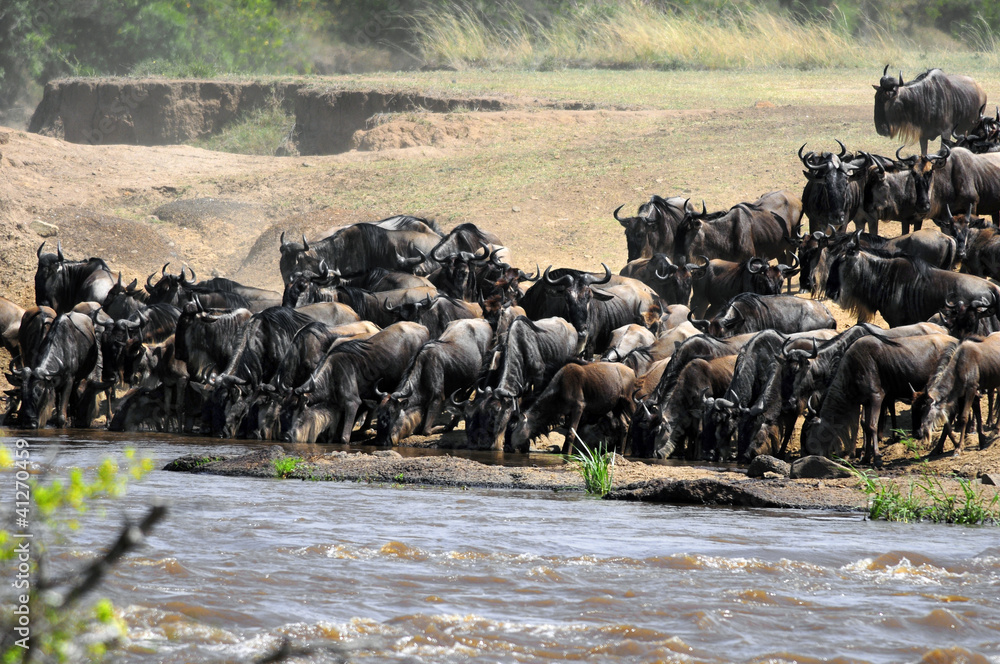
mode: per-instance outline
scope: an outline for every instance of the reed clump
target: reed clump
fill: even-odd
[[[564,456],[567,461],[575,466],[584,481],[587,493],[603,497],[612,490],[615,452],[609,452],[603,443],[599,444],[595,450],[587,446],[574,432],[577,441],[574,445],[575,452]]]
[[[302,458],[293,456],[287,456],[272,460],[272,462],[276,478],[285,479],[294,472],[301,465],[306,462]]]
[[[972,482],[964,478],[954,478],[958,485],[958,492],[949,491],[944,487],[940,478],[930,474],[926,468],[922,471],[920,480],[910,480],[904,490],[895,480],[879,478],[873,471],[862,471],[841,460],[847,466],[858,480],[860,488],[868,497],[868,519],[907,522],[924,521],[948,523],[963,525],[1000,525],[1000,493],[994,493],[991,498],[981,489],[977,489]]]

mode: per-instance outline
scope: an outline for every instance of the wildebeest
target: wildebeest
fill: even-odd
[[[786,295],[759,295],[752,293],[742,293],[731,300],[723,311],[710,321],[692,319],[692,324],[717,337],[727,337],[770,329],[785,334],[815,330],[836,328],[836,320],[822,302]]]
[[[917,230],[921,229],[923,219],[927,217],[931,209],[931,195],[935,171],[945,168],[951,150],[944,145],[938,155],[915,155],[905,158],[900,157],[901,148],[896,151],[897,162],[893,162],[891,172],[885,168],[885,159],[877,156],[872,156],[874,172],[870,173],[865,186],[863,205],[869,231],[874,234],[878,233],[879,220],[901,221],[904,236],[909,233],[911,225]]]
[[[804,144],[799,148],[798,155],[806,169],[803,173],[807,180],[801,197],[804,214],[809,217],[809,233],[815,233],[831,225],[837,229],[842,229],[863,209],[864,181],[868,174],[868,161],[863,155],[859,160],[848,154],[845,146],[838,139],[841,149],[839,155],[826,152],[817,155],[812,150],[803,156]]]
[[[55,317],[48,334],[38,349],[35,364],[23,369],[22,405],[21,422],[32,428],[44,427],[48,422],[50,413],[56,428],[67,425],[67,412],[71,405],[71,397],[91,374],[97,365],[99,353],[93,322],[89,316],[74,311]],[[90,392],[91,400],[96,396],[96,392]]]
[[[571,453],[576,435],[585,416],[589,420],[603,417],[609,413],[615,418],[631,413],[634,407],[632,400],[636,377],[633,371],[623,365],[615,363],[598,363],[584,364],[573,362],[559,370],[539,397],[523,415],[519,416],[514,424],[511,435],[510,448],[517,452],[527,452],[531,441],[564,418],[567,431],[562,450],[563,454]]]
[[[613,330],[624,325],[641,321],[643,314],[651,310],[657,297],[651,289],[637,280],[624,277],[613,277],[609,268],[604,264],[605,275],[601,278],[592,273],[565,268],[554,270],[547,268],[541,280],[532,285],[522,299],[521,304],[529,317],[536,320],[556,316],[566,318],[577,331],[577,352],[591,354],[606,347]]]
[[[304,236],[302,245],[285,242],[282,237],[280,268],[285,284],[296,270],[309,270],[319,273],[318,266],[322,260],[332,269],[338,270],[343,274],[355,274],[378,267],[393,270],[409,265],[417,265],[423,262],[425,257],[441,241],[441,234],[427,220],[402,215],[371,223],[359,223],[342,228],[326,238],[309,243]],[[422,253],[414,258],[416,252]]]
[[[862,424],[865,438],[863,462],[879,463],[881,458],[878,447],[879,421],[884,401],[912,399],[914,391],[923,391],[934,373],[941,355],[958,341],[944,334],[908,337],[905,343],[890,342],[868,334],[854,342],[845,353],[816,418],[807,419],[802,432],[803,453],[827,456],[850,456],[855,449],[859,407],[863,410]]]
[[[397,316],[399,320],[404,320],[419,323],[427,327],[432,339],[438,338],[452,321],[463,319],[469,319],[482,318],[482,309],[480,305],[453,297],[438,295],[433,301],[430,297],[414,302],[405,302],[395,306],[386,305],[387,310]]]
[[[484,319],[452,321],[439,337],[426,343],[418,352],[407,368],[400,383],[392,393],[385,395],[376,410],[376,444],[397,444],[403,439],[416,432],[426,435],[434,434],[434,427],[444,408],[448,395],[460,390],[472,388],[492,336],[492,330]]]
[[[786,220],[771,211],[758,207],[754,204],[740,203],[726,211],[708,214],[703,203],[702,213],[690,211],[685,214],[676,231],[673,251],[676,263],[686,262],[699,254],[738,262],[758,256],[768,259],[780,257],[792,247]]]
[[[232,311],[205,311],[200,309],[196,303],[189,303],[183,310],[178,320],[175,335],[175,354],[177,359],[186,363],[191,381],[203,382],[214,372],[226,367],[235,353],[240,337],[242,326],[253,316],[248,309],[239,309]]]
[[[364,401],[375,401],[377,383],[397,384],[414,355],[429,339],[426,328],[416,323],[398,322],[367,339],[350,341],[333,348],[304,384],[294,390],[305,401],[294,417],[284,439],[295,442],[316,442],[327,430],[332,443],[347,444]]]
[[[642,282],[654,290],[664,304],[687,304],[691,296],[692,284],[691,273],[686,265],[674,265],[665,253],[657,253],[649,258],[642,258],[631,261],[619,272],[621,276],[633,278]]]
[[[878,135],[904,139],[907,143],[919,139],[921,154],[927,154],[928,141],[938,137],[950,137],[953,131],[965,132],[975,127],[980,117],[980,112],[987,100],[985,92],[977,82],[968,76],[956,75],[946,75],[941,69],[930,69],[905,84],[900,71],[898,79],[887,75],[887,64],[879,84],[871,86],[876,90],[874,108],[874,123]]]
[[[6,298],[0,297],[0,344],[11,353],[13,359],[19,355],[18,342],[18,335],[21,323],[25,310],[18,305]]]
[[[680,197],[674,197],[666,199],[655,195],[648,202],[640,206],[636,217],[620,217],[619,213],[624,204],[615,209],[613,216],[625,229],[628,262],[643,258],[649,258],[658,253],[672,254],[676,229],[680,221],[689,207],[688,200]]]
[[[656,337],[646,327],[636,324],[632,324],[613,330],[609,347],[603,355],[601,359],[605,361],[620,361],[635,349],[653,345],[656,341]]]
[[[960,436],[954,451],[956,456],[960,454],[964,446],[970,409],[975,409],[976,421],[980,449],[987,447],[989,443],[984,435],[979,396],[980,392],[1000,388],[1000,334],[994,333],[985,338],[971,338],[963,341],[944,353],[933,377],[928,384],[926,392],[929,402],[929,409],[921,427],[920,436],[925,444],[930,440],[933,430],[938,427],[945,427],[932,453],[943,453],[944,439],[953,430],[959,432]]]
[[[961,299],[967,302],[978,300],[986,302],[1000,301],[1000,287],[981,278],[931,267],[922,261],[898,257],[886,257],[871,250],[860,250],[853,240],[846,247],[844,252],[833,260],[825,286],[826,295],[846,310],[856,314],[859,322],[868,322],[878,311],[891,327],[926,321],[943,307],[949,298]]]
[[[77,303],[90,301],[104,302],[116,282],[106,263],[101,258],[91,258],[85,261],[69,261],[64,258],[59,242],[57,254],[43,253],[44,241],[36,252],[38,263],[34,279],[35,289],[35,301],[37,306],[48,306],[60,313],[69,312]]]
[[[522,397],[529,400],[542,390],[560,368],[574,356],[577,339],[577,331],[565,320],[558,317],[533,321],[526,317],[518,317],[510,324],[505,343],[496,351],[491,372],[493,379],[489,380],[489,373],[477,388],[476,399],[466,419],[466,434],[470,447],[478,449],[502,449],[505,432],[516,401]]]
[[[992,216],[994,224],[1000,222],[1000,153],[976,154],[958,147],[951,149],[944,164],[934,171],[931,195],[931,209],[928,216],[935,219],[947,219],[947,210],[962,211],[972,207],[972,213],[984,216],[988,215]]]
[[[802,268],[800,283],[802,290],[818,293],[818,285],[826,282],[833,259],[842,252],[853,239],[861,249],[879,249],[885,256],[899,256],[922,260],[931,266],[946,270],[951,270],[958,254],[956,239],[935,229],[923,229],[893,238],[887,238],[866,233],[826,233],[818,231],[809,235],[800,250]]]
[[[696,359],[710,359],[737,354],[742,346],[752,338],[753,334],[745,334],[720,340],[702,333],[677,343],[656,387],[640,405],[634,416],[629,428],[628,438],[634,454],[636,450],[648,452],[655,449],[655,442],[663,424],[661,415],[663,406],[678,383],[678,378],[681,372],[688,364]],[[634,352],[640,354],[641,349]]]
[[[731,261],[716,259],[711,260],[701,255],[702,265],[688,264],[687,268],[692,277],[691,312],[698,318],[705,318],[713,316],[731,300],[741,293],[756,293],[762,295],[776,295],[780,293],[783,280],[795,275],[798,271],[799,260],[792,254],[792,265],[780,263],[772,267],[765,259],[754,257],[738,263]]]
[[[677,377],[676,385],[663,404],[650,404],[649,400],[641,402],[640,407],[647,418],[659,424],[655,437],[633,438],[633,454],[637,456],[667,458],[686,449],[687,457],[692,459],[700,457],[700,439],[704,396],[720,397],[724,394],[731,382],[737,356],[732,354],[709,359],[697,358],[686,364]]]

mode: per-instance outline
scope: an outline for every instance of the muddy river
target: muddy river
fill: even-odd
[[[116,536],[123,514],[139,516],[155,496],[167,500],[172,510],[143,548],[116,568],[101,590],[123,611],[130,639],[119,659],[126,662],[247,662],[272,650],[284,635],[317,649],[308,661],[507,662],[591,661],[596,662],[817,662],[1000,662],[1000,528],[866,522],[860,514],[671,506],[600,501],[581,494],[227,478],[156,471],[131,486],[127,498],[84,514],[80,529],[53,547],[58,567],[78,566]],[[57,468],[90,467],[132,445],[159,467],[182,454],[241,453],[249,445],[140,434],[121,436],[69,433],[33,438],[33,459],[40,462],[60,441]],[[5,478],[2,500],[12,500]]]

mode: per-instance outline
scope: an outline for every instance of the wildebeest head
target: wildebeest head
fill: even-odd
[[[475,299],[477,294],[477,274],[479,269],[489,261],[490,249],[488,245],[484,244],[479,247],[483,254],[463,251],[445,256],[432,250],[431,257],[441,265],[436,284],[441,292],[452,297],[471,301]]]
[[[297,307],[317,301],[315,296],[317,289],[333,288],[342,283],[340,270],[331,270],[322,259],[318,265],[319,273],[306,270],[294,272],[287,281],[282,298],[282,306]]]
[[[145,289],[149,296],[148,300],[150,304],[161,303],[168,303],[176,305],[180,302],[180,293],[182,286],[191,285],[196,281],[196,276],[192,268],[192,278],[189,282],[186,277],[186,272],[183,266],[179,274],[175,275],[167,273],[166,268],[170,265],[169,261],[161,269],[161,277],[154,285],[152,279],[155,273],[151,273],[147,278]]]
[[[481,391],[477,390],[477,396],[466,423],[466,434],[470,445],[475,449],[490,449],[501,450],[504,446],[504,439],[512,415],[517,404],[517,396],[495,391],[490,388],[486,388]]]
[[[904,159],[900,155],[902,148],[897,149],[896,156],[901,167],[906,169],[908,176],[907,187],[913,187],[913,203],[917,212],[925,215],[931,208],[931,190],[933,182],[933,171],[944,167],[950,154],[950,149],[944,144],[937,155],[913,155]],[[907,189],[907,194],[911,193]]]
[[[735,442],[737,437],[739,416],[741,407],[738,398],[731,389],[724,397],[716,398],[703,394],[703,430],[705,434],[702,447],[703,455],[710,460],[718,460],[725,461],[735,456]]]
[[[624,205],[619,206],[612,215],[624,227],[626,237],[628,261],[651,256],[656,252],[668,250],[674,240],[669,217],[676,221],[682,216],[688,205],[687,201],[679,208],[674,199],[668,200],[654,194],[650,200],[639,207],[637,215],[633,217],[622,217],[618,215]]]
[[[892,136],[892,131],[886,113],[886,104],[894,100],[897,96],[900,87],[904,85],[901,70],[898,79],[888,75],[888,65],[886,65],[878,85],[871,85],[875,90],[874,115],[874,123],[878,134],[882,136]]]
[[[291,275],[296,271],[295,268],[298,261],[298,255],[308,249],[308,244],[303,234],[302,238],[303,242],[301,244],[296,242],[286,241],[284,230],[280,237],[280,248],[279,269],[284,281],[287,283]]]
[[[815,231],[805,236],[799,248],[799,265],[801,269],[799,280],[800,292],[810,292],[814,290],[815,271],[819,263],[823,251],[836,234],[836,230],[832,225],[828,225],[826,231]]]
[[[965,214],[953,214],[950,205],[946,205],[947,218],[943,220],[933,219],[934,223],[938,225],[942,232],[953,237],[956,242],[956,248],[958,260],[965,260],[967,256],[969,232],[971,228],[981,228],[985,226],[985,221],[981,218],[972,216],[972,205],[971,202]]]
[[[807,400],[815,394],[816,376],[810,370],[812,360],[818,356],[818,347],[814,339],[812,349],[808,351],[800,349],[788,349],[788,341],[783,345],[781,350],[786,370],[792,377],[792,383],[791,392],[786,407],[800,413],[805,409]]]
[[[659,296],[667,302],[674,303],[686,303],[690,300],[692,274],[686,264],[674,264],[665,253],[656,253],[650,260],[649,267],[653,269],[656,282],[651,284]]]
[[[849,180],[856,172],[857,166],[847,159],[848,155],[846,148],[838,139],[842,151],[837,155],[827,152],[817,155],[811,151],[803,155],[804,143],[798,151],[799,157],[806,169],[803,173],[809,182],[820,188],[824,201],[824,209],[828,212],[830,221],[838,228],[842,228],[846,222],[846,213],[849,191]]]
[[[942,318],[942,323],[952,336],[961,339],[981,333],[980,326],[980,320],[997,314],[1000,304],[995,297],[990,299],[984,298],[966,302],[951,294],[946,298],[944,306],[939,312]]]
[[[44,427],[47,423],[55,409],[55,393],[53,387],[53,376],[40,371],[36,371],[29,367],[25,367],[22,373],[22,409],[23,423],[30,428]]]
[[[555,270],[560,276],[553,276],[550,265],[543,274],[543,281],[551,291],[561,294],[565,299],[567,310],[567,318],[577,331],[578,339],[576,353],[581,353],[586,346],[590,335],[590,304],[594,298],[606,301],[613,299],[615,295],[594,286],[609,283],[612,275],[610,269],[602,263],[605,272],[604,276],[599,278],[593,274],[570,269]]]

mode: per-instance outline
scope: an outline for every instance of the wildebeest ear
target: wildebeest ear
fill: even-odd
[[[591,291],[593,294],[594,298],[603,301],[608,301],[614,299],[614,294],[608,292],[602,289],[591,287]]]
[[[873,89],[877,91],[878,91],[882,88],[878,85],[872,84]]]

